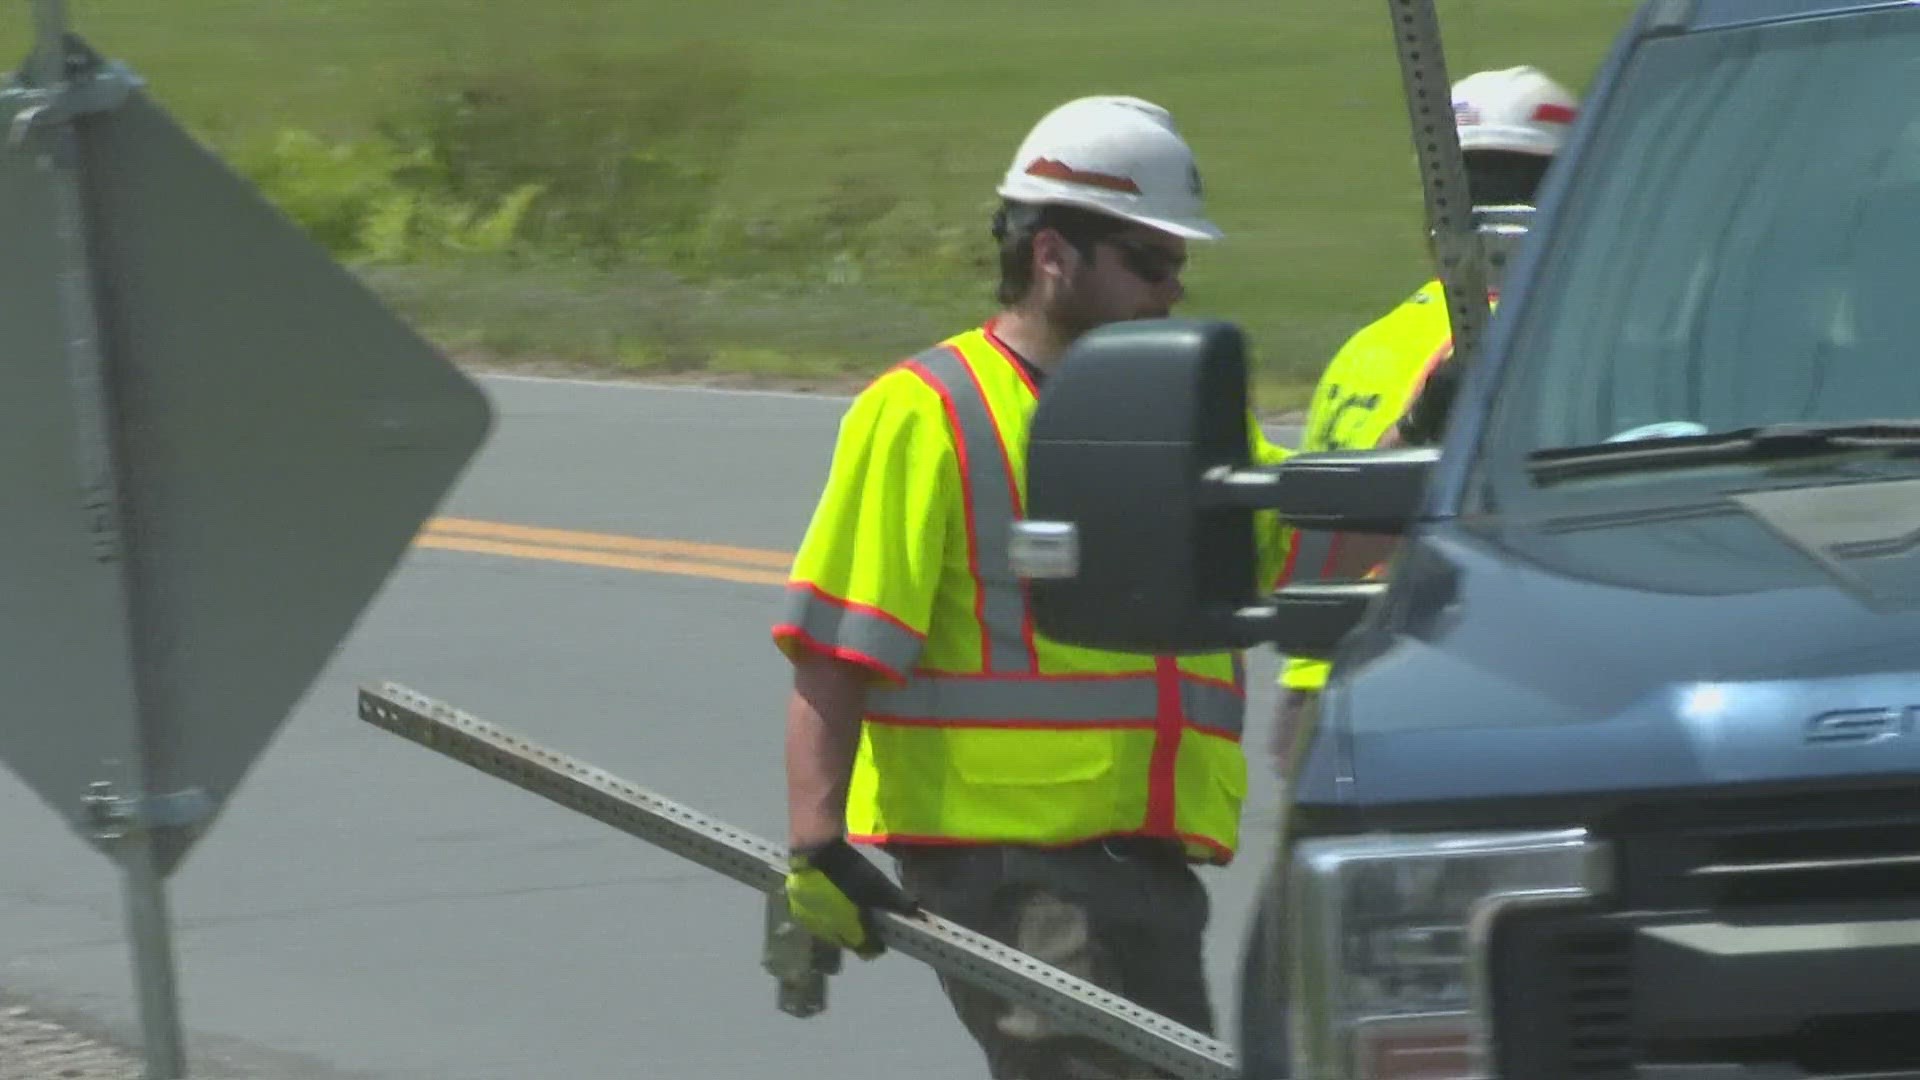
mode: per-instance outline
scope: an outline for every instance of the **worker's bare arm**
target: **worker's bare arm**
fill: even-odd
[[[786,752],[789,813],[789,843],[796,848],[830,841],[843,835],[847,786],[858,744],[869,670],[856,663],[815,654],[795,662],[793,688],[788,707]]]

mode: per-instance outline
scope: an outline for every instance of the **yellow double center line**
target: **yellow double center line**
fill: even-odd
[[[792,553],[688,541],[664,540],[445,517],[430,519],[415,540],[418,547],[636,571],[662,573],[780,586],[787,583]]]

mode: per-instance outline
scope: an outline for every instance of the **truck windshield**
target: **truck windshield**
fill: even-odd
[[[1576,175],[1529,304],[1520,312],[1487,444],[1503,495],[1598,483],[1615,490],[1752,483],[1772,458],[1681,454],[1621,455],[1622,465],[1583,471],[1541,470],[1538,461],[1564,449],[1635,443],[1638,447],[1764,427],[1920,419],[1920,9],[1907,8],[1675,37],[1640,47]],[[1858,447],[1836,446],[1830,458],[1898,470],[1920,469],[1920,455],[1869,440]],[[1817,473],[1799,458],[1791,477]]]

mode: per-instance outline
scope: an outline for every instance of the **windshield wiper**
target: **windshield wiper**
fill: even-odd
[[[1705,434],[1635,440],[1541,450],[1528,454],[1529,470],[1536,478],[1549,479],[1692,465],[1784,459],[1839,450],[1920,450],[1920,421],[1886,420],[1821,423],[1781,423]]]

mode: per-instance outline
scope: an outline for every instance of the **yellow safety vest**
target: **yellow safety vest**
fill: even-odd
[[[1321,377],[1309,407],[1300,447],[1303,452],[1373,448],[1393,428],[1432,369],[1452,351],[1451,327],[1442,283],[1430,280],[1396,308],[1359,331],[1342,347]],[[1302,530],[1293,532],[1281,572],[1281,582],[1316,580],[1327,576],[1337,533]],[[1324,687],[1330,664],[1321,661],[1290,657],[1282,664],[1279,683],[1291,689],[1316,691]]]
[[[820,651],[865,666],[874,673],[848,793],[846,827],[850,840],[873,844],[1068,844],[1115,836],[1178,838],[1194,860],[1227,863],[1235,852],[1246,780],[1241,738],[1245,700],[1244,665],[1237,651],[1179,657],[1101,651],[1060,643],[1037,632],[1026,588],[1010,569],[1007,536],[1025,509],[1027,436],[1037,388],[988,325],[958,335],[879,375],[854,401],[841,423],[828,479],[792,567],[787,609],[772,636],[789,658]],[[1285,537],[1276,517],[1261,520],[1261,581],[1273,580]],[[1258,460],[1277,461],[1289,453],[1267,442],[1249,414]]]

